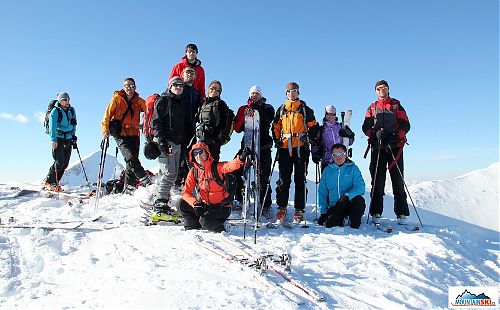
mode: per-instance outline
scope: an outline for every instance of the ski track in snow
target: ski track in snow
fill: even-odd
[[[140,222],[145,210],[139,207],[139,201],[149,199],[156,186],[147,189],[139,188],[133,196],[112,195],[101,197],[98,210],[101,217],[97,222],[90,222],[75,230],[14,229],[0,228],[0,308],[38,308],[57,309],[82,308],[257,309],[447,309],[448,286],[498,286],[499,269],[499,232],[433,212],[440,209],[442,200],[425,199],[425,205],[418,210],[425,225],[421,231],[411,232],[399,227],[394,220],[384,219],[383,224],[392,224],[393,233],[382,232],[367,224],[364,216],[360,230],[341,227],[326,229],[315,224],[314,204],[308,204],[306,216],[310,228],[295,227],[270,229],[263,227],[258,230],[257,244],[253,244],[253,226],[249,223],[244,241],[242,224],[232,226],[226,235],[260,252],[290,253],[292,258],[292,276],[326,297],[326,302],[313,301],[287,282],[268,271],[270,278],[304,303],[298,305],[278,288],[264,285],[251,276],[252,272],[237,264],[230,264],[195,244],[194,235],[199,234],[235,255],[241,253],[224,245],[219,235],[201,231],[184,231],[181,226],[143,226]],[[16,186],[23,188],[31,186],[24,184],[0,185],[0,217],[4,224],[12,215],[18,223],[43,222],[67,219],[90,219],[93,215],[94,199],[85,200],[46,198],[36,194],[15,198]],[[386,216],[392,217],[392,197],[386,196]],[[469,199],[455,207],[464,215],[470,207]],[[437,186],[435,197],[446,197]],[[469,185],[470,197],[480,197]],[[175,192],[174,206],[179,204],[180,194]],[[411,223],[419,223],[411,208]],[[421,201],[420,186],[412,185]],[[478,204],[468,211],[480,213]],[[85,189],[80,187],[68,187],[67,191]],[[453,181],[456,185],[468,175]],[[290,203],[289,218],[294,209]],[[485,192],[483,184],[478,191]]]

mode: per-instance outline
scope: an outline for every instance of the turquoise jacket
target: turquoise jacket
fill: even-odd
[[[70,106],[66,111],[60,106],[59,102],[57,102],[51,112],[49,118],[49,132],[51,139],[53,142],[57,141],[57,138],[70,139],[75,135],[76,129],[76,116],[74,108]],[[59,112],[60,110],[61,117],[60,122],[58,122]],[[72,118],[74,121],[72,122]]]
[[[323,172],[320,181],[318,189],[318,201],[320,214],[325,214],[329,208],[336,204],[341,195],[345,194],[351,199],[358,195],[363,195],[365,192],[365,183],[358,167],[352,161],[348,160],[340,167],[333,162],[326,167]]]

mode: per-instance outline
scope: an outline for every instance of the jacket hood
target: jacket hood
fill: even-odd
[[[197,58],[196,57],[195,62],[194,64],[190,64],[187,59],[187,57],[185,54],[181,59],[183,63],[185,63],[187,65],[194,67],[201,66],[201,61]]]
[[[190,162],[195,165],[199,168],[203,169],[206,167],[210,167],[213,161],[213,158],[207,145],[203,142],[197,142],[197,143],[193,145],[189,152],[188,157],[189,162]],[[198,148],[203,148],[208,155],[207,159],[202,167],[201,165],[200,165],[196,162],[192,153],[193,149],[194,150]]]

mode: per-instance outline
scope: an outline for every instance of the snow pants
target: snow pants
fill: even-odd
[[[383,200],[386,178],[387,168],[393,161],[393,155],[396,156],[400,150],[399,148],[392,148],[392,153],[390,148],[381,148],[379,153],[377,148],[372,148],[371,153],[370,169],[373,197],[370,206],[370,215],[379,214],[383,214]],[[389,170],[393,190],[394,200],[394,211],[396,216],[403,215],[409,216],[409,210],[407,202],[407,197],[404,186],[404,181],[402,177],[404,174],[403,150],[401,150],[400,156],[395,165]],[[377,166],[377,157],[379,157],[378,162],[378,169]],[[401,175],[398,170],[398,166],[401,171]],[[375,170],[377,170],[376,177],[375,174]]]
[[[66,139],[58,138],[56,143],[58,143],[57,148],[52,150],[52,156],[55,162],[50,166],[48,174],[46,178],[46,182],[54,185],[59,183],[69,163],[71,155],[72,149],[72,142],[70,139]]]
[[[336,226],[343,226],[343,220],[345,217],[349,217],[350,223],[350,227],[355,228],[359,228],[361,224],[361,219],[364,213],[365,209],[365,201],[362,196],[358,195],[351,199],[345,207],[340,207],[337,205],[330,207],[327,212],[329,216],[325,224],[326,227],[328,228]]]
[[[231,208],[229,207],[217,205],[213,205],[209,207],[209,212],[204,216],[198,217],[195,213],[193,208],[189,204],[182,200],[179,208],[181,212],[182,216],[184,220],[184,226],[186,230],[197,229],[205,229],[214,232],[220,232],[225,231],[224,223],[231,214]]]
[[[115,138],[116,143],[120,151],[124,158],[126,164],[124,185],[131,185],[135,187],[137,180],[143,178],[146,174],[146,173],[140,162],[139,158],[140,144],[140,136],[121,136]]]
[[[175,144],[172,142],[167,140],[167,142],[171,147],[171,154],[166,154],[162,152],[158,158],[160,169],[160,175],[159,186],[157,194],[156,199],[164,199],[168,201],[170,198],[170,190],[172,186],[176,180],[179,167],[181,148],[181,144]]]
[[[294,173],[295,195],[295,200],[294,204],[295,210],[305,211],[305,197],[306,193],[305,186],[307,168],[309,160],[309,151],[307,147],[304,146],[300,148],[300,157],[299,159],[297,147],[292,149],[292,155],[291,157],[287,148],[279,148],[278,153],[279,179],[277,182],[276,193],[276,199],[278,207],[283,210],[286,210],[288,203],[292,172]]]

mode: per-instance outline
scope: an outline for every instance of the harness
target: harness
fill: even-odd
[[[293,133],[293,120],[294,119],[290,118],[290,126],[289,126],[291,133],[285,134],[283,132],[283,124],[281,125],[280,134],[280,139],[287,138],[287,145],[290,157],[293,151],[292,140],[293,136],[298,138],[297,149],[298,158],[300,158],[300,141],[305,134],[307,140],[306,143],[309,144],[309,139],[307,135],[308,129],[306,121],[306,115],[305,102],[301,102],[298,108],[294,110],[287,110],[284,103],[280,108],[280,119],[283,123],[283,115],[284,115],[290,112],[295,114],[300,113],[303,115],[304,131],[302,132]]]

